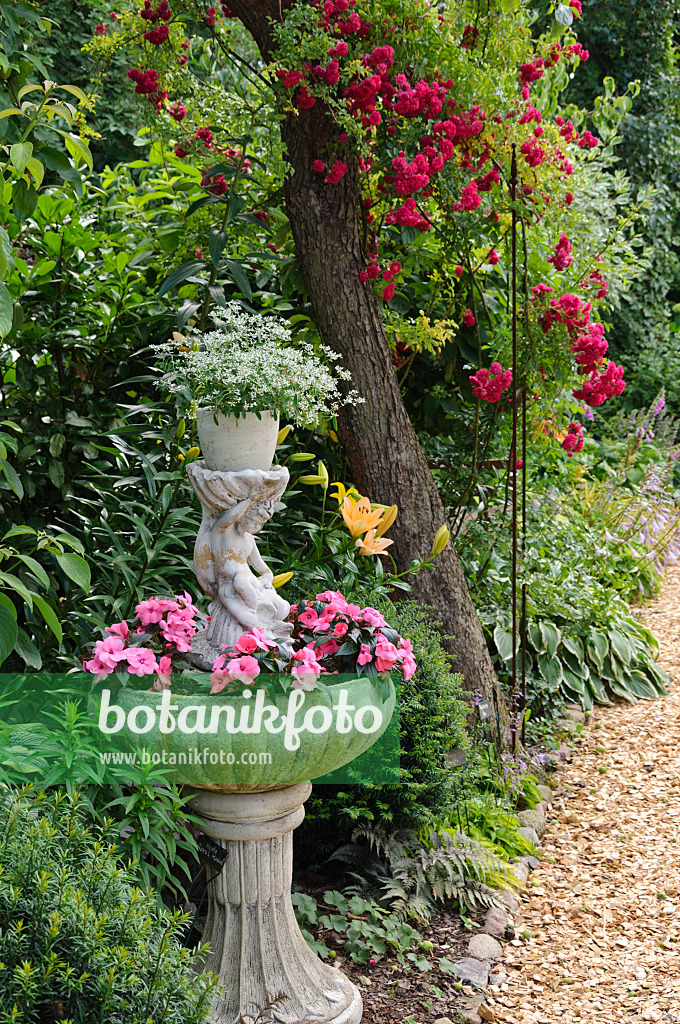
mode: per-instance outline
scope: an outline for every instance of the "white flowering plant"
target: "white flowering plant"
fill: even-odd
[[[350,372],[337,365],[339,357],[326,346],[292,342],[292,332],[285,321],[273,316],[248,314],[233,301],[226,308],[214,330],[206,333],[191,331],[185,336],[175,333],[172,340],[154,347],[163,359],[164,376],[157,382],[161,388],[180,397],[190,409],[209,408],[215,412],[242,416],[249,412],[275,411],[290,422],[299,425],[313,425],[323,415],[333,415],[344,405],[363,401],[355,390],[340,391],[339,382],[351,382]]]

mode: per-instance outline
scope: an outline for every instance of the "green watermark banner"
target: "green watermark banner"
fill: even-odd
[[[80,786],[147,777],[152,770],[155,780],[201,788],[245,787],[270,788],[305,782],[351,784],[397,784],[400,780],[399,692],[391,680],[335,674],[322,678],[323,688],[304,690],[290,686],[290,675],[282,685],[243,687],[233,693],[209,694],[201,678],[157,692],[144,687],[143,676],[124,686],[112,675],[93,685],[93,675],[81,672],[58,674],[39,672],[20,674],[0,674],[0,782]]]

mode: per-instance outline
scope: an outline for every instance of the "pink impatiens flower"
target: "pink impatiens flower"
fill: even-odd
[[[104,628],[106,629],[104,630],[112,636],[117,636],[125,640],[126,640],[130,632],[128,624],[125,620],[121,622]]]
[[[293,656],[294,665],[291,672],[294,688],[306,691],[316,688],[316,681],[321,672],[321,667],[318,661],[315,650],[311,646],[307,646],[296,652]]]
[[[385,620],[381,613],[371,607],[366,607],[361,610],[361,617],[365,622],[378,628],[383,628],[386,624]]]
[[[241,682],[243,685],[250,686],[254,683],[255,678],[260,674],[260,666],[255,658],[246,655],[239,658],[228,661],[225,667],[228,674],[231,680]]]
[[[124,640],[119,637],[112,636],[96,642],[92,660],[83,664],[88,671],[100,674],[107,674],[115,670],[119,662],[126,659]]]
[[[159,667],[153,652],[145,648],[137,647],[126,648],[125,654],[128,665],[127,670],[130,674],[139,676],[151,674],[157,672]]]
[[[379,672],[388,672],[392,669],[399,659],[399,654],[395,645],[390,642],[382,635],[378,634],[379,637],[375,652],[375,663]]]
[[[369,647],[366,643],[361,644],[361,645],[359,654],[357,660],[358,665],[362,666],[372,662],[373,658]]]

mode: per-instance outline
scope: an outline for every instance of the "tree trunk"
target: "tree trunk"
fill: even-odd
[[[316,159],[336,159],[338,129],[319,100],[313,108],[290,114],[282,124],[282,137],[293,172],[285,184],[286,209],[309,296],[323,341],[339,353],[365,403],[344,410],[340,418],[340,437],[349,458],[355,486],[373,501],[399,505],[399,514],[390,534],[394,541],[393,552],[400,569],[407,568],[417,554],[428,556],[436,530],[447,520],[445,508],[401,396],[383,328],[380,307],[369,282],[361,283],[358,273],[365,268],[356,163],[342,153],[350,169],[337,184],[327,185],[311,166]],[[434,608],[435,615],[451,638],[448,647],[455,656],[454,668],[462,673],[467,690],[479,690],[489,697],[498,684],[483,634],[454,546],[450,543],[431,568],[412,577],[415,597]],[[269,56],[273,40],[267,17],[281,18],[280,0],[230,0],[230,7],[252,33],[265,58]]]

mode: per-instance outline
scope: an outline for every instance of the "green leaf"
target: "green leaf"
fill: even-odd
[[[494,630],[494,641],[499,654],[503,661],[511,661],[513,652],[512,633],[506,627],[499,623]]]
[[[629,643],[622,633],[612,628],[609,633],[610,642],[613,650],[625,666],[629,665],[633,656],[633,652]]]
[[[62,462],[55,459],[49,459],[48,474],[51,481],[56,488],[60,489],[63,487],[65,480],[65,471]]]
[[[9,334],[12,329],[14,313],[12,299],[7,287],[4,283],[0,282],[0,338],[4,338]]]
[[[213,227],[210,231],[208,239],[208,247],[213,265],[217,268],[226,244],[228,236],[226,231],[221,231]]]
[[[32,186],[28,186],[24,180],[20,179],[13,184],[12,189],[12,205],[13,211],[18,220],[23,221],[28,219],[33,213],[37,204],[38,194],[36,189]]]
[[[15,645],[15,649],[29,667],[39,671],[42,667],[42,659],[38,649],[23,629],[19,628],[17,632],[18,634]]]
[[[570,690],[578,694],[582,702],[583,699],[586,693],[586,688],[585,681],[570,670],[569,668],[563,667],[563,678]]]
[[[247,276],[241,266],[237,263],[228,259],[225,262],[236,285],[248,301],[252,301],[252,291]]]
[[[602,669],[604,659],[608,652],[609,648],[607,637],[603,634],[595,630],[591,627],[588,636],[589,641],[588,646],[588,651],[595,661],[600,669]]]
[[[571,8],[564,4],[559,3],[555,11],[555,19],[557,23],[565,27],[572,25],[574,18]]]
[[[78,137],[74,135],[69,135],[62,133],[64,138],[66,147],[73,158],[77,168],[80,163],[84,163],[92,172],[93,166],[93,158],[88,146]]]
[[[19,174],[23,174],[33,153],[33,146],[31,142],[14,143],[10,148],[10,159],[13,166]]]
[[[28,162],[26,169],[34,179],[37,188],[40,188],[44,178],[45,170],[44,165],[37,159],[32,157]]]
[[[42,598],[34,594],[33,597],[33,602],[40,612],[48,626],[54,634],[60,644],[64,635],[58,618],[55,612],[49,604]]]
[[[89,592],[91,585],[91,573],[89,565],[83,557],[73,552],[67,552],[62,554],[55,554],[55,558],[62,569],[84,592]]]
[[[0,459],[0,468],[10,487],[20,500],[23,498],[24,494],[23,486],[19,477],[13,466],[4,459]]]
[[[544,647],[550,659],[554,657],[561,640],[561,632],[553,623],[540,622],[539,627],[543,641]]]
[[[0,664],[4,662],[9,655],[13,651],[17,641],[18,629],[16,621],[9,609],[0,604]]]
[[[555,657],[549,658],[544,654],[539,654],[538,659],[538,665],[539,671],[543,677],[552,687],[557,688],[563,680],[563,667],[559,659]]]
[[[176,286],[202,269],[206,266],[204,261],[193,260],[184,264],[171,273],[165,280],[158,291],[158,298],[160,298]]]
[[[80,102],[87,102],[87,96],[81,88],[74,85],[61,85],[57,88],[67,91],[79,99]]]
[[[583,645],[579,639],[563,636],[562,641],[563,647],[576,657],[580,661],[582,661],[584,657]]]
[[[15,552],[14,556],[24,563],[31,570],[38,580],[42,583],[44,587],[49,589],[49,578],[43,566],[32,557],[18,552]]]

